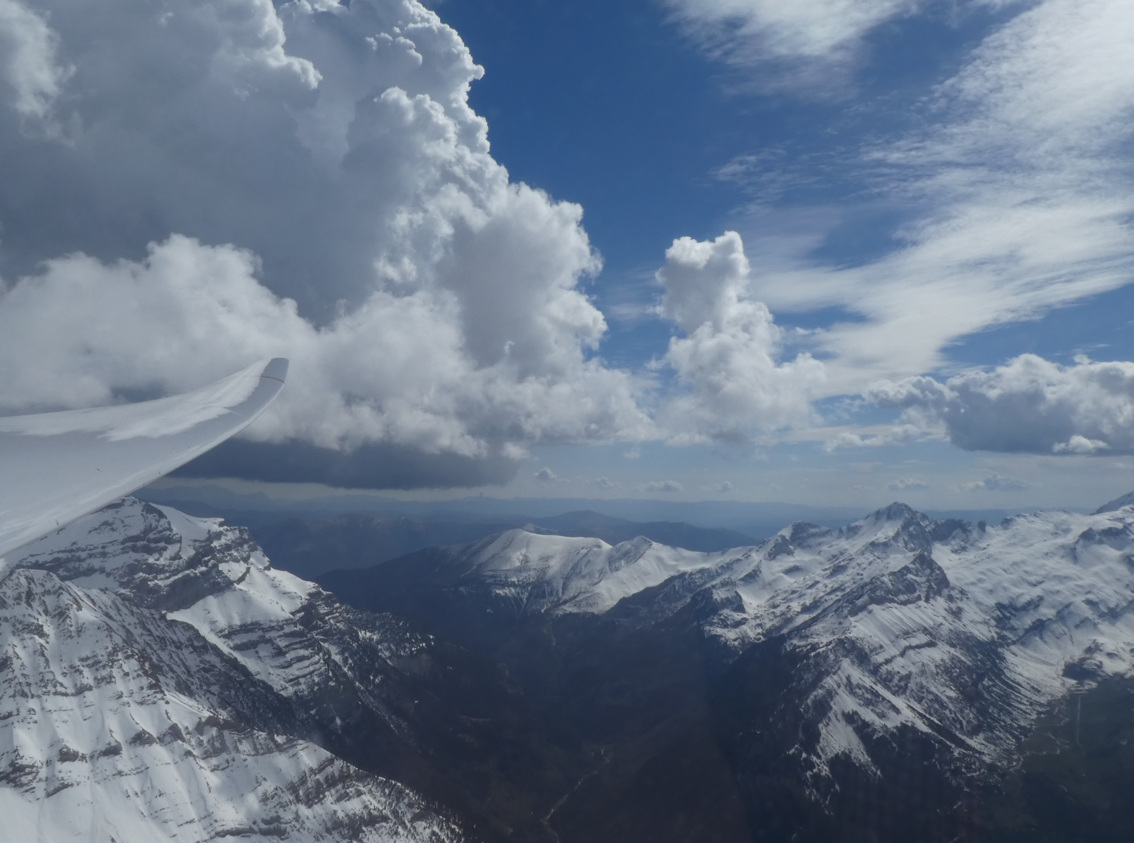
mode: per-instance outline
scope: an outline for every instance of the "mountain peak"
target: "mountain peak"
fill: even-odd
[[[903,502],[895,501],[890,504],[886,507],[876,510],[870,517],[880,521],[905,521],[909,519],[919,517],[924,518],[928,517],[922,514]]]
[[[1110,501],[1097,509],[1093,514],[1102,514],[1116,511],[1130,505],[1134,504],[1134,490]]]
[[[845,537],[865,540],[867,544],[879,546],[898,545],[908,550],[921,552],[930,550],[934,542],[937,523],[928,516],[901,502],[894,502],[888,506],[877,510],[864,518],[843,528],[839,533]]]

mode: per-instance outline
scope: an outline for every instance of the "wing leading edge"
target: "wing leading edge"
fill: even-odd
[[[287,375],[288,360],[277,357],[191,392],[147,402],[81,410],[0,418],[0,557],[155,480],[231,437],[252,422],[278,394]]]

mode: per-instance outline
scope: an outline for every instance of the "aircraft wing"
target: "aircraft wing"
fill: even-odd
[[[254,420],[283,387],[288,367],[287,359],[277,358],[253,366],[195,391],[146,402],[115,406],[0,418],[0,557],[155,480],[231,437]]]

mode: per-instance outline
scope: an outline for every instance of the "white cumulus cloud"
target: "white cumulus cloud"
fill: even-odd
[[[1082,359],[1067,367],[1032,355],[1022,355],[993,370],[964,372],[942,382],[926,376],[876,384],[867,394],[879,406],[904,410],[905,421],[927,430],[940,427],[952,443],[964,449],[1045,454],[1134,453],[1134,362],[1094,362]]]
[[[0,56],[0,160],[21,162],[0,177],[0,412],[94,403],[151,391],[188,387],[270,354],[292,358],[290,385],[251,436],[343,451],[385,444],[476,459],[508,458],[535,442],[639,439],[652,431],[632,375],[605,367],[595,353],[606,330],[605,318],[578,286],[601,267],[581,225],[581,209],[511,180],[489,153],[486,123],[467,106],[468,86],[482,74],[458,35],[416,0],[357,0],[353,3],[217,0],[166,7],[114,0],[94,6],[46,0],[32,12],[14,0],[0,0]],[[28,116],[54,120],[55,134],[27,132]]]
[[[655,276],[665,290],[658,313],[673,322],[680,333],[671,339],[666,355],[658,364],[675,372],[680,387],[667,400],[659,416],[674,442],[713,440],[745,441],[754,434],[807,423],[812,415],[810,402],[825,381],[824,364],[803,353],[786,362],[780,359],[784,338],[767,307],[753,297],[751,271],[739,234],[729,231],[709,243],[686,237],[676,240],[666,254],[667,263]]]

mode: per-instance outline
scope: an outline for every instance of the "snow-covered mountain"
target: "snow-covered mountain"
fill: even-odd
[[[682,551],[640,539],[611,547],[596,539],[539,535],[516,529],[481,542],[377,567],[368,581],[345,574],[324,579],[331,586],[371,595],[397,588],[412,566],[429,571],[430,583],[454,605],[477,606],[496,617],[530,618],[593,615],[644,629],[678,615],[694,621],[727,663],[756,646],[774,642],[780,658],[793,665],[789,686],[782,689],[806,723],[791,746],[813,795],[829,794],[830,768],[837,758],[875,776],[898,736],[911,732],[936,746],[940,763],[958,775],[991,765],[1005,770],[1018,760],[1020,742],[1055,701],[1107,677],[1134,673],[1134,505],[1119,506],[1091,515],[1049,512],[1012,518],[994,526],[931,519],[898,503],[838,530],[797,523],[758,546],[717,553]]]
[[[218,839],[320,841],[458,841],[464,836],[425,799],[395,781],[358,769],[310,739],[335,712],[331,699],[366,697],[370,710],[382,711],[382,701],[369,692],[398,659],[410,659],[428,643],[397,625],[347,609],[314,586],[273,568],[243,531],[128,499],[25,549],[0,578],[0,814],[4,839],[27,841],[202,841]]]
[[[1125,793],[1114,759],[1134,730],[1134,637],[1134,506],[1120,501],[1092,515],[1041,512],[992,525],[935,521],[898,503],[839,530],[796,523],[758,546],[702,554],[638,539],[619,544],[512,530],[473,544],[421,552],[371,568],[320,577],[332,592],[273,568],[246,531],[128,499],[24,550],[0,580],[0,837],[22,840],[398,840],[651,841],[1065,839],[1034,834],[1040,812],[1063,799],[1073,828],[1097,840],[1124,839],[1123,800],[1074,789],[1075,780]],[[1092,774],[1091,747],[1111,754]]]

